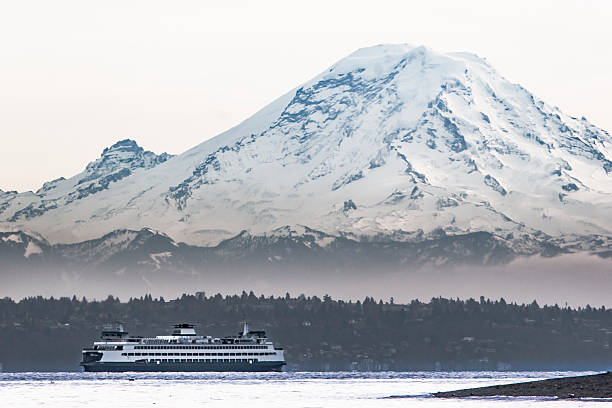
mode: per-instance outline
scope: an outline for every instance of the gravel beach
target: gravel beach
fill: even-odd
[[[545,380],[477,388],[435,393],[434,397],[445,398],[499,396],[534,396],[568,398],[612,398],[612,372],[606,372],[606,373],[584,376],[557,378]]]

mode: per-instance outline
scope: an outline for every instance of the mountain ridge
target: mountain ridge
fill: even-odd
[[[410,238],[401,234],[397,240],[387,235],[383,237],[332,235],[303,226],[284,226],[266,234],[256,235],[244,231],[211,247],[196,246],[177,241],[161,232],[146,228],[139,230],[120,229],[90,240],[69,244],[51,244],[42,237],[28,234],[22,231],[0,232],[0,285],[5,296],[21,297],[39,293],[56,296],[78,294],[103,298],[110,293],[124,297],[145,293],[175,296],[190,288],[232,292],[249,287],[273,293],[288,291],[337,293],[350,297],[362,292],[401,299],[407,296],[436,296],[444,293],[455,296],[475,296],[492,279],[500,296],[522,299],[547,287],[557,287],[547,301],[567,301],[576,295],[571,288],[588,285],[589,302],[608,300],[608,275],[612,254],[612,236],[574,237],[573,243],[543,236],[502,237],[483,231],[457,235],[446,235],[444,231]],[[549,264],[548,271],[541,263]],[[512,289],[520,281],[520,288]]]

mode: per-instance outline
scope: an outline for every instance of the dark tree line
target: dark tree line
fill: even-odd
[[[415,300],[408,304],[398,304],[367,298],[357,302],[335,300],[328,296],[266,297],[243,292],[241,296],[184,296],[174,300],[154,299],[149,295],[123,302],[111,296],[101,302],[83,299],[30,297],[17,302],[8,298],[0,299],[0,359],[5,371],[48,370],[79,370],[80,349],[97,339],[104,324],[119,321],[134,335],[150,336],[167,334],[173,323],[187,322],[196,324],[198,333],[217,337],[236,333],[241,329],[240,322],[247,320],[252,329],[265,329],[269,336],[285,349],[289,370],[391,370],[544,369],[609,369],[612,365],[612,309],[586,307],[574,309],[567,307],[507,303],[503,300],[467,300],[436,298],[426,303]]]

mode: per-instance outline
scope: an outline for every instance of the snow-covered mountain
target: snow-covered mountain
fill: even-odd
[[[0,228],[37,231],[54,243],[69,243],[95,239],[114,230],[152,228],[191,245],[215,245],[246,230],[256,237],[282,227],[303,225],[327,235],[351,237],[358,241],[424,242],[440,236],[464,236],[482,231],[507,242],[514,248],[529,247],[534,242],[597,242],[595,238],[612,234],[612,136],[583,119],[569,117],[501,76],[485,60],[466,53],[440,54],[421,46],[385,45],[357,50],[311,80],[283,96],[236,127],[175,157],[146,152],[131,141],[122,141],[109,148],[82,173],[71,178],[51,181],[36,192],[0,192]]]

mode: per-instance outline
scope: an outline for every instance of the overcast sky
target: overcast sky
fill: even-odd
[[[526,87],[540,98],[574,116],[584,116],[602,128],[612,132],[611,96],[612,92],[612,0],[493,1],[298,1],[154,1],[18,0],[0,2],[0,190],[37,190],[45,180],[75,175],[100,154],[103,148],[122,138],[131,138],[147,149],[159,152],[179,153],[237,124],[282,94],[310,78],[357,48],[383,43],[406,43],[424,45],[438,51],[470,51],[488,59],[505,77]]]

